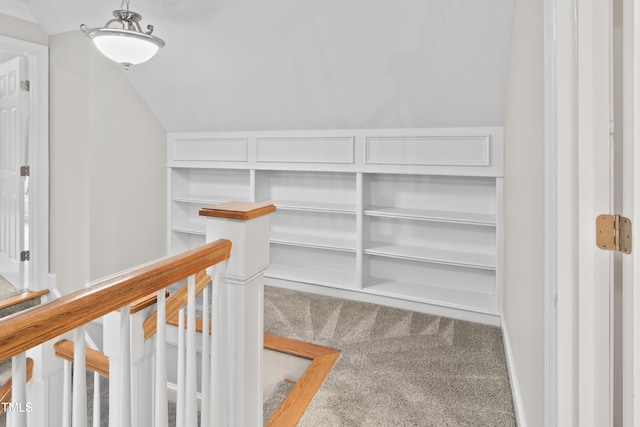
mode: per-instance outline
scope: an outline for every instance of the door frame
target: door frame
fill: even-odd
[[[623,0],[623,62],[622,71],[623,93],[622,99],[623,111],[622,135],[623,141],[623,193],[622,214],[632,219],[636,234],[640,223],[640,150],[634,149],[634,142],[639,140],[640,134],[640,0]],[[640,282],[640,257],[623,257],[623,276],[622,283],[623,297],[622,334],[623,338],[622,349],[622,390],[623,426],[632,426],[640,424],[640,341],[638,337],[640,332],[640,291],[635,290]],[[637,246],[633,250],[639,250]]]
[[[595,217],[601,213],[612,213],[611,145],[610,136],[611,115],[609,37],[611,13],[609,0],[546,0],[544,17],[545,51],[545,332],[545,424],[549,426],[595,426],[612,425],[613,415],[612,374],[612,339],[611,306],[612,255],[595,246]]]
[[[29,122],[28,130],[29,134],[29,149],[27,161],[30,167],[29,210],[30,219],[29,246],[30,250],[29,273],[29,290],[41,290],[48,289],[50,280],[49,269],[49,51],[48,46],[0,35],[0,49],[23,56],[27,58],[27,73],[30,83]]]

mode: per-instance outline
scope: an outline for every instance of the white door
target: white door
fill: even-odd
[[[25,212],[26,180],[21,174],[21,166],[26,165],[27,153],[27,92],[21,88],[21,82],[25,80],[24,74],[25,70],[24,57],[17,57],[0,65],[0,274],[10,281],[20,289],[27,287],[25,262],[21,261],[21,252],[27,249],[25,243],[25,231],[26,223]]]

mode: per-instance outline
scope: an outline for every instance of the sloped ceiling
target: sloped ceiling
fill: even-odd
[[[504,121],[506,89],[510,49],[513,0],[322,0],[131,0],[130,8],[143,16],[142,25],[155,25],[155,34],[168,43],[153,60],[124,72],[168,131],[242,130],[462,126],[502,125]],[[93,0],[25,0],[34,17],[48,34],[79,30],[79,25],[102,26],[120,6],[119,1]]]

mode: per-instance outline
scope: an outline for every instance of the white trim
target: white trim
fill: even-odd
[[[640,165],[640,150],[635,149],[635,142],[640,134],[640,77],[638,73],[640,66],[640,3],[636,0],[625,0],[623,7],[623,108],[623,129],[622,133],[623,147],[623,192],[622,215],[631,218],[633,224],[640,224],[640,177],[636,165]],[[623,256],[623,349],[623,375],[622,405],[623,409],[623,426],[627,427],[639,425],[640,419],[640,341],[637,337],[640,326],[640,292],[636,291],[640,278],[640,256],[637,255],[638,245],[634,245],[632,256]]]
[[[577,24],[575,14],[576,0],[547,0],[545,19],[545,210],[545,417],[546,426],[577,426],[576,412],[577,406],[576,373],[574,367],[577,360],[575,308],[577,249],[575,244],[577,231],[574,219],[576,215],[576,172],[573,160],[577,158],[577,141],[575,125],[576,86],[573,79],[576,65],[576,39]],[[564,174],[560,177],[559,164],[564,166]],[[558,284],[564,284],[561,290]]]
[[[376,304],[424,313],[466,321],[496,326],[500,326],[501,322],[501,318],[498,314],[486,313],[476,311],[472,311],[465,308],[456,308],[422,302],[413,301],[404,299],[364,292],[359,289],[350,289],[330,287],[295,281],[265,277],[264,282],[265,286],[270,286],[345,299]]]
[[[544,425],[552,427],[557,417],[556,395],[557,358],[556,356],[557,322],[555,305],[557,290],[555,279],[556,273],[555,217],[557,216],[555,171],[557,160],[556,156],[557,132],[555,119],[556,107],[554,100],[556,89],[556,75],[557,39],[555,30],[556,0],[546,0],[544,4],[544,119],[545,126],[544,156],[544,305]]]
[[[595,248],[594,220],[598,213],[607,212],[610,206],[609,123],[609,21],[609,0],[548,0],[546,4],[545,81],[546,138],[545,153],[545,252],[545,378],[545,423],[550,426],[598,426],[611,424],[610,325],[609,289],[610,273],[610,255]]]
[[[522,427],[527,427],[527,419],[525,415],[525,408],[522,396],[520,392],[520,387],[516,369],[515,368],[515,362],[511,348],[511,342],[509,336],[507,325],[505,323],[503,317],[501,327],[506,359],[514,406],[516,416],[517,426]]]

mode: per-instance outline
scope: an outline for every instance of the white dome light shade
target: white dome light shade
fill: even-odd
[[[97,32],[91,37],[98,50],[104,55],[111,60],[122,64],[126,66],[139,64],[147,61],[153,57],[158,51],[161,46],[155,37],[151,41],[151,37],[144,34],[138,34],[134,32],[122,30],[114,31],[101,31]]]
[[[142,16],[128,9],[128,0],[127,1],[127,9],[113,11],[114,18],[107,22],[104,27],[88,29],[84,24],[79,27],[92,40],[100,52],[108,58],[123,65],[127,69],[132,65],[143,63],[152,58],[165,43],[161,38],[151,35],[154,26],[148,25],[146,33],[142,31],[139,22]]]

